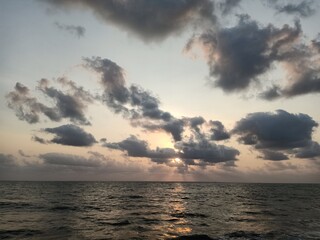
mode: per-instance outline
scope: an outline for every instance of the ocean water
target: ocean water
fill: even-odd
[[[242,184],[220,183],[160,183],[138,182],[0,182],[0,239],[205,239],[320,239],[320,184]]]

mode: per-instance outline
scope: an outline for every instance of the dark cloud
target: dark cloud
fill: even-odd
[[[114,62],[108,59],[102,59],[99,57],[94,57],[92,58],[85,58],[84,60],[87,67],[101,74],[100,82],[104,89],[103,101],[104,101],[117,112],[124,111],[121,105],[128,102],[129,96],[129,92],[125,85],[126,84],[124,74],[124,70]]]
[[[110,109],[117,113],[121,114],[126,118],[130,120],[133,126],[139,126],[152,131],[157,131],[159,130],[167,132],[171,134],[175,141],[181,141],[184,123],[183,120],[175,118],[168,112],[161,110],[159,105],[160,101],[149,92],[138,86],[132,85],[127,88],[123,69],[115,63],[108,59],[101,59],[99,56],[94,58],[84,58],[85,66],[102,75],[101,76],[100,82],[104,89],[104,93],[102,99]]]
[[[292,1],[293,2],[288,3],[288,1],[278,0],[269,0],[269,6],[270,6],[277,10],[278,13],[284,13],[292,15],[295,15],[299,17],[309,17],[313,15],[316,11],[315,9],[316,9],[315,1],[309,0],[305,0],[296,2]]]
[[[185,117],[179,118],[174,117],[171,113],[165,111],[160,108],[160,101],[151,93],[138,86],[134,85],[127,86],[123,69],[111,60],[98,57],[94,57],[92,58],[84,58],[85,66],[86,67],[101,75],[100,82],[104,90],[102,101],[114,112],[121,115],[130,121],[131,125],[135,127],[141,127],[148,131],[163,131],[170,134],[175,142],[183,140],[185,130],[188,128],[193,131],[197,138],[202,139],[206,139],[208,134],[210,134],[210,140],[224,140],[229,138],[230,136],[220,121],[210,121],[210,128],[209,133],[206,133],[206,129],[201,130],[202,126],[206,123],[205,119],[201,116],[189,118]]]
[[[253,145],[258,149],[288,149],[307,146],[311,142],[313,129],[318,126],[318,123],[314,121],[311,117],[305,114],[292,114],[282,110],[278,110],[274,113],[270,112],[260,112],[248,114],[246,117],[237,122],[235,128],[231,131],[235,134],[240,135],[239,141],[248,145]]]
[[[316,93],[320,93],[320,68],[318,38],[309,43],[303,38],[303,34],[299,21],[295,21],[294,27],[285,24],[282,28],[278,28],[270,24],[264,27],[252,20],[246,15],[240,15],[238,24],[232,27],[210,30],[189,40],[185,48],[187,52],[196,44],[200,45],[205,53],[210,70],[209,75],[212,77],[213,85],[222,89],[226,92],[236,92],[248,89],[256,82],[262,83],[267,86],[267,89],[259,94],[262,99],[273,100],[282,97],[288,98],[304,94]],[[273,84],[271,88],[267,81],[261,81],[265,73],[271,71],[273,65],[280,63],[286,73],[282,86]]]
[[[183,120],[179,119],[175,119],[170,121],[161,123],[151,123],[147,121],[147,122],[139,124],[142,126],[142,127],[150,131],[164,131],[171,134],[175,142],[176,141],[180,141],[182,138],[182,134],[184,130],[184,127],[185,123]]]
[[[320,68],[315,70],[310,67],[305,66],[305,67],[302,71],[304,72],[299,72],[299,75],[295,82],[294,82],[290,85],[282,90],[283,94],[287,97],[291,97],[304,94],[313,93],[320,93],[320,77],[319,72],[320,74]]]
[[[33,135],[31,139],[36,142],[43,144],[46,144],[50,142],[40,137],[34,135],[34,137]]]
[[[22,120],[26,121],[31,124],[39,122],[40,117],[39,116],[40,112],[44,114],[50,118],[56,119],[55,112],[54,108],[50,108],[41,103],[35,98],[31,96],[28,88],[21,83],[17,82],[15,86],[15,90],[6,95],[6,98],[8,102],[8,107],[14,110],[17,117]]]
[[[279,86],[273,85],[273,86],[263,92],[259,94],[259,97],[266,100],[274,100],[280,97],[281,97],[282,94],[281,89]]]
[[[230,135],[225,128],[223,124],[219,121],[210,121],[210,125],[212,126],[211,130],[212,134],[211,136],[211,140],[219,141],[220,140],[225,140],[230,138]]]
[[[178,156],[174,149],[168,148],[158,148],[155,150],[151,150],[148,145],[147,141],[139,140],[135,135],[134,137],[133,135],[128,138],[120,142],[116,143],[104,143],[103,146],[111,149],[115,149],[119,150],[124,151],[129,155],[127,156],[136,157],[142,157],[149,158],[154,161],[159,163],[163,163],[168,161],[170,159],[174,158]]]
[[[312,141],[309,145],[303,148],[296,150],[295,157],[300,158],[319,158],[320,156],[320,147],[319,143]]]
[[[194,164],[194,160],[200,160],[200,161],[208,164],[212,164],[220,162],[224,162],[232,160],[236,160],[236,156],[240,154],[240,152],[233,148],[222,145],[218,145],[211,142],[207,140],[196,141],[192,139],[188,141],[178,142],[175,144],[175,148],[179,150],[180,158],[187,160],[193,160],[189,162],[191,165]]]
[[[56,111],[57,109],[56,115],[58,115],[60,119],[65,118],[69,118],[72,122],[85,125],[89,125],[90,123],[86,118],[84,112],[86,108],[88,103],[92,103],[92,98],[90,94],[81,88],[76,87],[76,85],[71,81],[60,79],[60,83],[71,86],[72,94],[65,93],[53,87],[49,87],[49,81],[45,79],[41,79],[39,83],[39,89],[47,96],[54,100],[56,105]]]
[[[53,121],[58,122],[65,118],[70,119],[72,122],[85,125],[89,125],[90,123],[85,116],[84,112],[89,103],[93,103],[94,97],[88,92],[81,87],[76,86],[75,82],[62,78],[60,78],[56,81],[69,89],[65,92],[49,86],[50,82],[46,79],[41,79],[36,90],[39,90],[55,104],[52,108],[42,103],[36,98],[31,95],[29,89],[21,83],[16,83],[14,91],[10,92],[6,97],[8,103],[8,107],[14,110],[17,117],[20,119],[32,124],[40,122],[40,114],[44,115]]]
[[[247,89],[252,82],[257,81],[260,76],[269,70],[274,61],[284,60],[289,57],[288,50],[301,34],[301,27],[299,22],[295,22],[295,27],[290,27],[286,24],[281,28],[277,28],[271,24],[266,27],[261,27],[257,22],[252,20],[246,15],[241,15],[236,26],[229,28],[223,28],[219,30],[209,31],[191,39],[186,46],[187,51],[196,43],[200,44],[203,48],[208,58],[208,63],[210,70],[210,76],[216,78],[214,85],[221,88],[227,92],[237,91]]]
[[[241,143],[253,146],[263,154],[259,157],[266,160],[272,160],[276,161],[289,159],[289,155],[299,158],[313,158],[320,155],[320,148],[318,144],[312,140],[312,134],[314,130],[318,125],[311,117],[305,114],[292,114],[283,110],[279,110],[274,113],[266,112],[260,112],[248,114],[246,117],[237,122],[235,127],[231,133],[241,135],[238,139]]]
[[[281,152],[269,150],[264,149],[260,151],[263,155],[259,157],[265,160],[279,161],[283,160],[287,160],[289,159],[287,155]]]
[[[189,26],[197,26],[207,22],[211,24],[215,22],[215,16],[213,15],[214,5],[210,0],[177,0],[173,1],[169,0],[142,0],[106,1],[94,0],[90,1],[86,0],[80,0],[76,1],[70,0],[46,0],[44,1],[57,7],[70,9],[76,7],[82,7],[90,9],[101,19],[105,21],[108,24],[112,24],[136,34],[146,40],[160,40],[174,33],[178,33]]]
[[[86,30],[83,26],[79,26],[63,24],[58,22],[55,22],[54,25],[59,29],[63,31],[65,31],[69,33],[78,37],[79,38],[84,36]]]
[[[67,124],[69,125],[64,125],[54,128],[46,128],[42,131],[53,134],[56,136],[49,142],[63,145],[76,146],[91,146],[95,143],[97,142],[93,136],[92,134],[86,132],[81,128],[75,125]]]
[[[200,127],[198,127],[205,123],[205,119],[203,117],[199,116],[197,117],[189,118],[190,127],[196,131],[196,132],[200,132]]]
[[[236,156],[240,154],[238,150],[221,145],[217,145],[209,141],[205,140],[200,141],[191,139],[188,141],[180,141],[175,144],[175,149],[169,148],[157,148],[154,150],[150,149],[147,142],[140,140],[134,136],[132,136],[118,143],[104,143],[103,146],[112,149],[124,151],[131,157],[140,157],[149,158],[150,160],[159,164],[165,164],[171,167],[176,167],[180,171],[187,171],[188,165],[194,165],[203,166],[215,164],[221,162],[236,160]]]

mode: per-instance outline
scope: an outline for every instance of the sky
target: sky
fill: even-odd
[[[320,2],[310,0],[289,1],[279,0],[129,0],[108,1],[96,0],[2,0],[0,4],[0,112],[0,180],[16,180],[127,181],[188,181],[320,183],[320,111],[319,107],[320,75]]]

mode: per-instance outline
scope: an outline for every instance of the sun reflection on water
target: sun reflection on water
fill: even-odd
[[[185,192],[185,187],[180,183],[176,183],[169,193],[169,196],[167,200],[168,207],[168,211],[169,211],[172,218],[170,224],[166,225],[164,230],[167,234],[166,233],[166,237],[175,237],[180,235],[184,235],[188,234],[192,232],[192,228],[190,226],[189,221],[185,218],[184,214],[186,213],[186,205],[183,199],[182,200],[182,196]]]

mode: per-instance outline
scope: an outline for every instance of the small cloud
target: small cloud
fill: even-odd
[[[20,149],[19,148],[18,153],[23,157],[27,157],[28,158],[32,156],[26,154]]]
[[[78,37],[79,38],[84,36],[86,29],[82,26],[69,25],[60,23],[59,22],[55,22],[54,24],[57,28],[61,30],[69,33],[73,35]]]
[[[46,128],[42,131],[53,134],[56,136],[54,138],[49,141],[49,142],[63,145],[83,147],[91,146],[97,142],[93,136],[92,134],[86,132],[81,128],[75,125],[67,124],[69,125],[64,125],[54,128]]]
[[[90,125],[90,123],[85,115],[85,111],[88,105],[93,103],[95,98],[87,91],[82,88],[77,86],[74,82],[61,77],[56,81],[64,87],[69,87],[68,91],[63,91],[57,88],[50,86],[50,81],[43,78],[38,82],[37,90],[44,94],[49,99],[53,102],[53,106],[48,106],[40,101],[35,97],[31,95],[29,88],[18,82],[16,83],[14,91],[12,91],[6,95],[9,108],[13,109],[18,118],[31,124],[40,122],[40,116],[44,115],[52,121],[58,122],[66,118],[75,123],[86,125]]]
[[[315,6],[315,1],[311,0],[304,0],[302,1],[289,3],[284,1],[278,0],[269,0],[269,6],[277,10],[277,13],[284,13],[290,15],[294,15],[298,17],[306,18],[311,16],[315,14],[317,6]]]
[[[279,161],[283,160],[287,160],[289,159],[287,155],[281,152],[275,151],[264,149],[260,150],[260,151],[263,155],[259,157],[265,160]]]

